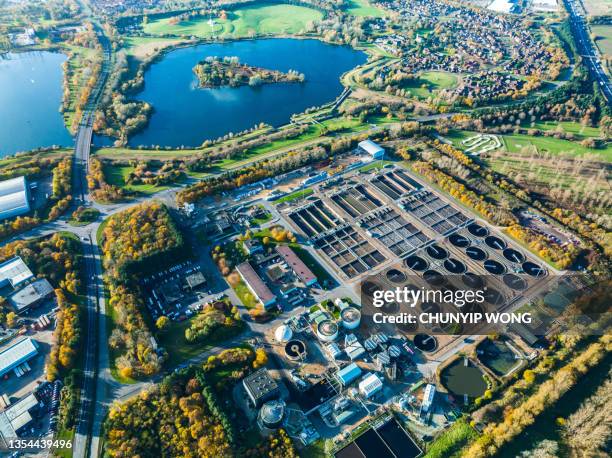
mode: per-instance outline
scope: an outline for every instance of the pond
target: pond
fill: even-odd
[[[63,73],[61,65],[68,57],[60,53],[34,51],[32,52],[0,54],[0,157],[40,147],[46,147],[54,145],[69,146],[73,145],[73,138],[65,127],[62,115],[59,111],[62,98],[62,85]]]
[[[509,373],[509,372],[520,364],[520,360],[516,359],[516,356],[514,352],[505,342],[499,341],[491,341],[490,339],[486,339],[478,348],[480,361],[486,366],[492,370],[496,375],[503,376]]]
[[[460,398],[466,395],[472,398],[482,396],[487,388],[487,384],[483,377],[483,372],[470,361],[466,365],[463,358],[458,359],[442,370],[441,375],[441,381],[443,385],[450,392]]]
[[[205,139],[215,139],[230,132],[237,132],[248,129],[261,122],[276,126],[288,123],[292,114],[299,113],[310,107],[332,101],[344,90],[339,80],[342,74],[366,61],[366,55],[349,47],[332,45],[316,40],[286,39],[282,38],[238,41],[225,43],[205,44],[173,50],[149,68],[145,75],[145,88],[134,97],[152,104],[154,111],[147,127],[129,140],[129,145],[200,146]],[[303,73],[306,79],[304,83],[288,83],[266,84],[255,88],[248,86],[233,88],[227,87],[202,89],[197,87],[193,66],[208,56],[237,56],[242,63],[285,72],[291,69]]]

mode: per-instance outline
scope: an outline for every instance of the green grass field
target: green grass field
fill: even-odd
[[[581,145],[577,142],[550,137],[538,136],[539,137],[522,134],[513,134],[511,135],[501,135],[501,137],[505,150],[510,153],[518,154],[524,151],[537,149],[538,152],[546,152],[554,154],[566,154],[572,156],[582,156],[586,154],[592,154],[605,161],[612,161],[612,144],[608,144],[603,148],[598,149],[590,148]],[[451,131],[445,137],[452,142],[454,146],[460,149],[465,149],[462,141],[475,135],[475,132],[463,131]],[[599,129],[587,127],[580,135],[583,137],[596,137],[599,133]],[[562,123],[566,132],[581,131],[581,125],[574,123]],[[539,128],[545,125],[541,123]]]
[[[253,309],[257,307],[259,303],[258,301],[248,288],[244,281],[240,279],[240,282],[233,286],[234,291],[244,306],[248,309]]]
[[[130,166],[118,166],[106,164],[104,166],[104,174],[106,181],[108,184],[117,186],[131,192],[142,194],[149,195],[168,189],[170,186],[157,186],[149,184],[126,184],[126,180],[130,173],[134,171],[134,167]]]
[[[235,38],[259,35],[294,34],[303,31],[309,22],[322,20],[323,16],[321,12],[314,9],[301,6],[282,4],[270,4],[266,5],[254,5],[228,12],[226,19],[215,18],[212,28],[208,17],[201,17],[173,24],[171,18],[153,19],[143,26],[145,33],[155,35],[163,35],[168,34],[182,36],[196,36],[202,38],[211,38],[215,36],[231,36]]]
[[[312,194],[313,194],[314,191],[310,188],[306,188],[306,189],[296,191],[292,193],[286,195],[276,200],[276,203],[279,204],[293,201],[294,200],[301,199],[307,197]]]
[[[545,131],[553,130],[557,129],[559,125],[562,127],[564,132],[573,134],[581,138],[595,138],[601,136],[601,130],[597,127],[584,126],[576,122],[565,122],[543,121],[539,121],[532,124],[524,124],[523,127],[537,129]]]
[[[612,145],[609,144],[605,147],[601,149],[595,149],[586,147],[574,142],[550,137],[531,137],[527,135],[517,134],[503,136],[503,142],[507,151],[511,153],[516,153],[520,152],[525,148],[536,149],[540,152],[546,152],[554,154],[566,154],[574,156],[582,156],[586,154],[593,154],[608,162],[612,161]]]
[[[158,52],[158,51],[167,47],[175,45],[183,41],[179,39],[169,39],[149,37],[124,37],[124,47],[127,54],[141,60],[150,57]]]
[[[350,0],[347,2],[349,6],[346,10],[349,14],[360,17],[378,17],[376,18],[384,17],[388,14],[381,8],[374,6],[370,1],[366,0]]]
[[[450,73],[437,71],[431,71],[427,72],[423,72],[418,80],[413,85],[404,87],[410,91],[412,95],[420,99],[424,99],[434,95],[434,91],[455,87],[458,82],[457,76]]]
[[[590,27],[594,36],[595,34],[595,42],[598,47],[602,53],[607,55],[612,56],[612,25],[594,25]]]

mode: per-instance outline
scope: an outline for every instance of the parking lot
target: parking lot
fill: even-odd
[[[185,261],[141,280],[141,285],[145,292],[147,307],[154,320],[164,315],[175,321],[181,321],[193,315],[195,311],[200,309],[204,300],[210,293],[205,278],[201,272],[201,267],[191,261]]]

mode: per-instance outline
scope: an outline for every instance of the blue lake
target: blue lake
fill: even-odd
[[[54,145],[69,146],[73,145],[73,138],[65,127],[62,116],[59,110],[62,97],[62,82],[63,72],[61,66],[67,57],[61,53],[37,52],[11,53],[0,55],[0,157],[40,147],[46,147]]]
[[[231,132],[239,132],[262,122],[275,126],[286,124],[292,114],[302,112],[308,107],[315,106],[334,100],[343,90],[339,80],[342,74],[366,61],[366,55],[349,47],[330,45],[317,40],[283,39],[262,39],[214,44],[206,44],[173,50],[149,68],[145,75],[145,88],[134,97],[154,105],[154,112],[147,127],[129,139],[129,145],[200,146],[205,139],[214,139]],[[296,70],[305,74],[305,83],[289,83],[269,84],[254,88],[250,87],[199,89],[192,68],[207,56],[238,56],[241,62],[251,65],[283,71]],[[107,143],[108,139],[95,139],[96,144]]]

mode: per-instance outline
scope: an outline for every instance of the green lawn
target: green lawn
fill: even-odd
[[[511,135],[501,135],[502,140],[505,150],[511,153],[520,154],[524,148],[528,148],[532,150],[535,148],[540,152],[547,152],[555,154],[568,154],[574,156],[581,156],[588,153],[593,154],[606,161],[612,161],[612,144],[608,144],[603,148],[599,149],[589,148],[581,145],[577,142],[550,137],[538,136],[531,136],[524,134],[513,134]],[[444,137],[452,142],[454,146],[460,149],[465,149],[462,141],[477,134],[476,132],[464,131],[451,131]],[[596,137],[599,133],[598,128],[582,128],[579,124],[573,123],[561,123],[567,132],[580,132],[583,137]],[[548,126],[541,122],[537,128],[541,129]]]
[[[162,332],[158,333],[157,338],[159,346],[164,348],[168,353],[168,360],[166,365],[170,367],[174,367],[188,360],[197,356],[218,344],[222,341],[232,337],[233,335],[237,335],[245,328],[236,327],[236,329],[231,331],[231,335],[226,334],[221,337],[212,335],[207,342],[188,342],[185,337],[185,330],[190,327],[192,321],[195,317],[179,322],[170,322],[169,328]]]
[[[592,33],[595,37],[595,42],[597,46],[603,54],[607,55],[612,56],[612,25],[592,25],[591,27]]]
[[[276,201],[277,204],[288,202],[298,199],[304,198],[310,195],[314,192],[311,188],[307,188],[305,189],[299,190],[292,193],[286,195],[282,197],[277,200]]]
[[[427,448],[424,458],[448,458],[461,456],[461,449],[466,445],[474,440],[478,437],[478,433],[463,419],[458,419],[453,425],[434,440]]]
[[[383,167],[388,164],[392,164],[396,163],[393,161],[388,161],[376,160],[360,168],[359,169],[360,172],[367,172],[376,169],[381,170],[379,169],[385,168]]]
[[[533,123],[526,123],[521,127],[543,130],[543,131],[556,130],[560,124],[564,132],[573,134],[581,138],[596,138],[601,136],[601,130],[597,127],[584,126],[576,122],[567,122],[545,121],[540,121]]]
[[[126,180],[130,173],[134,171],[135,168],[131,166],[118,166],[106,164],[103,166],[105,179],[108,184],[117,186],[131,192],[142,194],[149,195],[168,189],[170,186],[157,186],[150,184],[126,184]]]
[[[181,42],[181,39],[169,39],[150,37],[124,37],[124,46],[127,54],[142,60],[155,54],[160,50],[169,46],[171,46]]]
[[[167,34],[186,36],[195,36],[203,38],[211,38],[215,36],[247,37],[264,34],[295,34],[304,30],[309,22],[322,20],[323,15],[320,11],[307,7],[284,4],[253,5],[227,12],[227,19],[215,18],[212,28],[207,17],[200,17],[174,24],[171,23],[171,18],[153,19],[143,26],[146,34],[161,35]]]
[[[555,154],[568,154],[574,156],[581,156],[590,153],[598,156],[602,159],[609,162],[612,161],[612,145],[609,144],[605,147],[601,149],[595,149],[582,146],[578,143],[551,137],[533,137],[521,134],[503,135],[503,142],[506,150],[511,153],[520,153],[525,148],[535,148],[541,152],[547,152]]]
[[[370,1],[366,0],[349,0],[344,3],[349,5],[346,10],[349,14],[360,17],[384,17],[388,14],[384,10],[373,5]]]
[[[447,72],[435,71],[430,71],[428,72],[423,72],[418,79],[412,85],[404,87],[414,96],[421,99],[424,99],[434,95],[434,91],[456,87],[458,80],[457,76]]]
[[[232,287],[240,300],[244,306],[248,309],[255,309],[258,305],[258,301],[248,288],[244,281],[240,280],[238,284]]]

